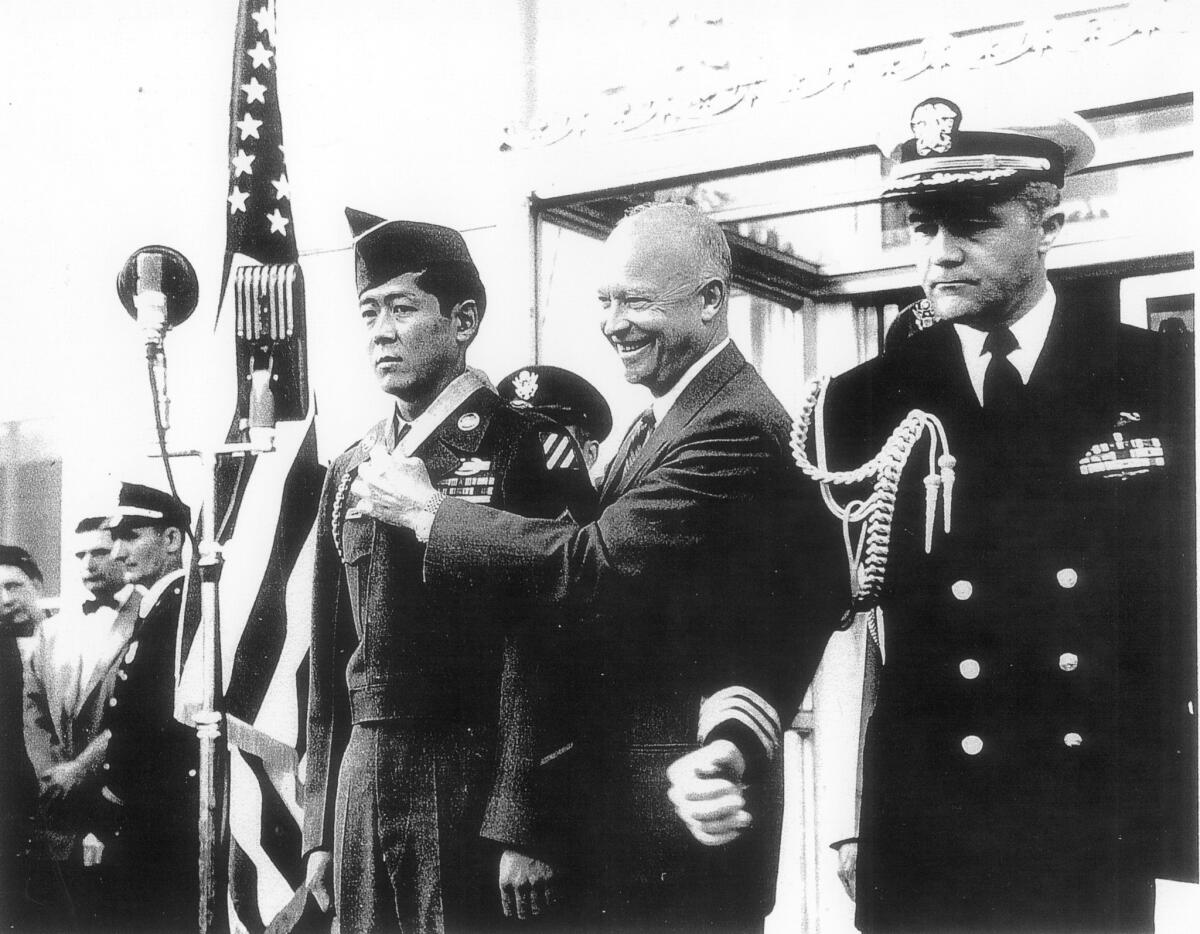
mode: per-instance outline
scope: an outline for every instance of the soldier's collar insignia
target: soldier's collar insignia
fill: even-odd
[[[528,404],[534,397],[538,388],[538,375],[528,370],[522,370],[513,381],[514,390],[516,398]]]
[[[470,432],[478,428],[481,420],[479,414],[474,412],[468,412],[460,416],[457,422],[457,428],[463,432]]]

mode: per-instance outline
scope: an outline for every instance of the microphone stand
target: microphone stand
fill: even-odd
[[[218,706],[217,687],[221,662],[219,595],[221,573],[224,565],[223,548],[218,540],[217,491],[217,467],[219,457],[246,457],[270,453],[275,450],[271,432],[255,432],[250,443],[228,443],[197,448],[168,449],[165,445],[149,456],[172,458],[197,457],[200,461],[206,484],[201,513],[207,516],[197,546],[200,581],[201,611],[200,626],[191,651],[199,647],[204,688],[201,708],[193,714],[200,755],[199,782],[199,875],[198,930],[202,934],[214,931],[217,908],[216,852],[223,796],[218,800],[217,768],[224,713]],[[161,410],[168,406],[164,387]]]

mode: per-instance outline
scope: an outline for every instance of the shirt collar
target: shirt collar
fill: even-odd
[[[483,387],[495,391],[492,383],[483,371],[468,367],[465,371],[448,384],[429,406],[409,424],[411,428],[397,446],[397,450],[403,456],[411,456],[417,449],[442,423],[452,413],[470,396]],[[396,409],[397,431],[399,431],[405,423]]]
[[[1017,370],[1024,384],[1028,384],[1034,368],[1046,341],[1056,302],[1056,297],[1052,286],[1047,282],[1042,296],[1029,311],[1009,328],[1020,345],[1007,356]],[[955,322],[954,327],[960,341],[965,363],[975,392],[982,405],[984,379],[991,354],[982,352],[988,332]]]
[[[726,337],[691,365],[670,390],[661,396],[653,399],[651,406],[655,419],[656,425],[661,423],[666,415],[687,387],[706,366],[722,351],[731,343],[730,337]]]
[[[175,582],[183,578],[185,574],[184,570],[180,568],[162,577],[145,591],[139,607],[139,616],[144,619],[165,591]]]

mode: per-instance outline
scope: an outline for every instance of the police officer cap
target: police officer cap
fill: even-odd
[[[346,216],[354,238],[356,284],[359,295],[405,273],[423,271],[435,266],[458,270],[476,282],[481,299],[485,296],[478,272],[462,235],[454,229],[429,223],[401,220],[389,221],[374,215],[347,207]],[[486,300],[478,300],[481,310]]]
[[[130,530],[145,526],[174,527],[187,531],[190,527],[190,508],[181,501],[167,492],[141,484],[122,482],[118,496],[118,505],[103,525],[110,530]]]
[[[917,103],[910,115],[911,138],[899,145],[892,155],[896,163],[884,187],[884,200],[909,197],[916,194],[1012,187],[1031,181],[1047,181],[1061,188],[1065,177],[1087,166],[1095,153],[1095,136],[1086,123],[1073,114],[1019,125],[995,125],[983,119],[973,121],[970,113],[948,98],[932,97]]]
[[[551,418],[564,426],[573,425],[583,426],[591,440],[602,441],[610,434],[612,427],[611,410],[600,392],[589,382],[577,374],[561,367],[543,365],[524,367],[510,374],[499,382],[497,390],[501,398],[518,408],[530,408]]]

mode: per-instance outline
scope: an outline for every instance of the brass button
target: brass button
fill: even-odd
[[[979,736],[973,735],[968,735],[962,739],[961,744],[963,750],[967,755],[974,756],[979,754],[983,748],[983,741]]]
[[[1066,652],[1060,655],[1059,662],[1059,666],[1062,671],[1067,672],[1075,671],[1078,667],[1079,663],[1079,657],[1075,654],[1070,652]]]
[[[116,707],[118,704],[117,698],[111,697],[108,702],[109,707]]]
[[[979,677],[981,670],[981,666],[977,660],[968,658],[960,662],[959,669],[962,677],[967,680],[973,680]]]
[[[1082,745],[1083,739],[1081,735],[1075,732],[1068,732],[1063,738],[1064,744],[1069,747],[1076,747]]]
[[[955,598],[962,601],[968,600],[973,594],[973,586],[971,582],[967,580],[958,580],[951,585],[951,592]]]
[[[1064,589],[1071,589],[1075,587],[1078,582],[1078,574],[1076,570],[1072,568],[1063,568],[1056,573],[1057,580],[1060,586]]]

